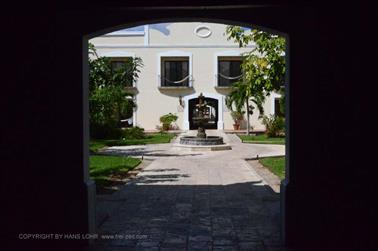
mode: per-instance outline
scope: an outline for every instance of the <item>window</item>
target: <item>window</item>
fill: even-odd
[[[221,87],[227,87],[231,86],[234,82],[238,81],[241,77],[241,69],[242,59],[239,57],[222,57],[218,59],[218,86]]]
[[[114,72],[120,69],[125,65],[125,61],[120,61],[112,60],[111,62],[112,72]]]
[[[161,65],[162,63],[161,70],[161,86],[163,87],[178,86],[189,87],[189,77],[190,79],[189,70],[189,57],[166,57],[161,59]]]
[[[111,70],[113,74],[120,70],[124,67],[126,66],[128,60],[131,60],[131,58],[112,58],[111,61]],[[133,87],[133,82],[134,80],[132,75],[125,77],[125,87]]]
[[[280,98],[275,98],[274,101],[274,108],[275,114],[276,116],[280,116],[282,117],[283,115],[281,111],[280,100]]]

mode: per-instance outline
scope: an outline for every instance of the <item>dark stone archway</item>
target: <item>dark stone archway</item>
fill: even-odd
[[[50,246],[50,250],[76,250],[87,242],[75,240],[56,241],[52,240],[38,241],[19,239],[19,233],[87,233],[90,220],[88,199],[89,195],[83,169],[87,164],[85,141],[88,137],[83,119],[86,113],[85,92],[83,88],[83,58],[84,38],[102,33],[109,27],[119,28],[125,24],[134,25],[157,21],[179,20],[230,21],[268,27],[288,34],[290,39],[290,82],[288,106],[286,110],[289,114],[288,161],[287,179],[284,183],[283,192],[284,207],[282,213],[287,243],[298,250],[374,250],[376,246],[376,173],[375,164],[376,146],[364,147],[370,142],[376,142],[376,134],[363,138],[351,135],[351,128],[356,132],[376,132],[376,84],[369,79],[376,65],[375,58],[366,52],[346,53],[355,48],[373,48],[377,29],[372,6],[355,3],[348,5],[314,4],[294,5],[277,1],[260,2],[256,1],[234,1],[218,3],[211,1],[175,1],[161,3],[144,1],[139,8],[136,2],[98,3],[91,5],[40,5],[33,3],[39,9],[35,12],[19,7],[7,10],[1,17],[4,24],[4,63],[0,104],[2,108],[1,165],[2,216],[3,247],[39,249]],[[368,123],[364,123],[364,113],[374,117]]]

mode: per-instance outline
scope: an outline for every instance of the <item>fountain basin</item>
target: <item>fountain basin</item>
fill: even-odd
[[[180,144],[185,145],[205,146],[212,145],[222,145],[224,144],[223,139],[222,137],[214,136],[209,136],[205,138],[201,138],[193,136],[184,136],[180,138]]]
[[[180,138],[180,142],[179,144],[175,144],[175,146],[181,148],[185,148],[192,151],[213,151],[230,150],[232,149],[230,145],[223,142],[223,138],[222,137],[214,136],[209,136],[205,138],[201,138],[193,136],[184,136]]]

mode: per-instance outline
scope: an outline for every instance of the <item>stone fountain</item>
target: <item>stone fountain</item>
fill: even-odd
[[[232,148],[228,145],[224,144],[222,137],[218,136],[206,136],[205,123],[209,122],[209,117],[206,113],[206,109],[207,104],[204,97],[202,93],[198,96],[198,104],[196,104],[197,110],[198,111],[195,117],[193,117],[193,123],[198,125],[197,136],[182,136],[180,139],[180,146],[187,146],[192,148],[192,150],[229,150]]]

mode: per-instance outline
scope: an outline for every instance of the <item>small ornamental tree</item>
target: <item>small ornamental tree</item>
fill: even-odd
[[[112,69],[111,59],[106,57],[98,57],[93,44],[89,44],[89,99],[91,136],[96,138],[117,137],[119,133],[114,133],[120,125],[120,120],[130,118],[132,115],[135,104],[132,98],[132,95],[126,91],[125,87],[137,79],[140,72],[139,68],[143,65],[140,58],[133,58],[128,60],[117,69]]]
[[[250,122],[249,117],[254,114],[255,105],[258,108],[260,115],[264,114],[263,104],[265,100],[265,96],[261,94],[256,93],[253,97],[249,90],[248,86],[244,81],[240,81],[235,83],[234,82],[231,93],[227,96],[226,100],[226,104],[229,109],[233,112],[243,113],[247,112],[247,135],[249,135],[250,129]]]
[[[248,124],[247,129],[247,134],[249,134],[249,118],[248,114],[251,114],[249,102],[253,99],[257,102],[252,101],[260,108],[263,103],[265,94],[269,95],[273,91],[280,92],[282,96],[282,100],[284,100],[284,93],[283,88],[285,80],[285,52],[286,42],[283,37],[255,29],[249,31],[237,26],[227,26],[226,30],[226,34],[229,40],[232,39],[241,47],[245,47],[251,43],[255,43],[255,47],[251,51],[244,53],[243,61],[241,65],[242,79],[233,84],[233,93],[230,95],[242,97],[244,98],[243,102],[239,101],[237,105],[245,104],[247,112],[247,120]],[[237,100],[239,99],[231,98],[231,100]],[[235,93],[240,92],[239,95]]]

